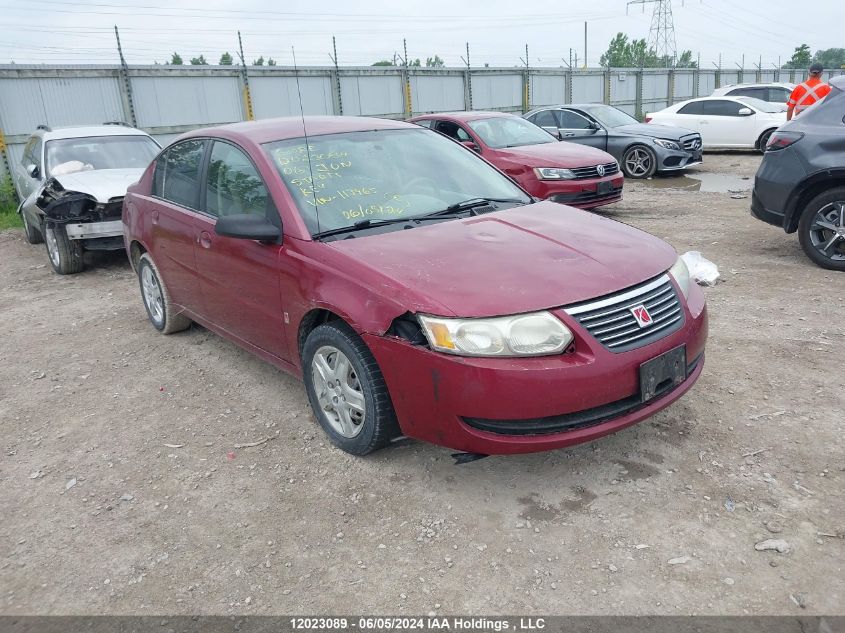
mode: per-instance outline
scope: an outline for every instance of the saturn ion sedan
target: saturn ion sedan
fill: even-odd
[[[187,328],[193,320],[303,380],[316,419],[334,444],[352,454],[367,454],[404,435],[477,455],[543,451],[593,440],[643,420],[682,396],[702,373],[707,327],[706,300],[673,249],[662,240],[613,220],[548,201],[538,202],[472,151],[435,132],[406,123],[366,118],[320,117],[240,123],[187,133],[161,152],[124,200],[125,241],[151,325],[165,335]]]

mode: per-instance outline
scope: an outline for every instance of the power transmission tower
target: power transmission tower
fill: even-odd
[[[647,43],[649,49],[653,49],[660,60],[665,62],[666,66],[674,64],[677,57],[677,50],[671,0],[628,0],[627,6],[639,4],[643,5],[643,12],[647,3],[654,3],[654,7],[649,35]]]

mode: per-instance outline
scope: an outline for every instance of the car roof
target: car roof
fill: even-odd
[[[725,85],[715,89],[714,92],[719,91],[730,90],[738,88],[774,87],[790,88],[795,85],[788,82],[761,82],[759,83],[751,83],[731,84]]]
[[[40,136],[46,141],[59,139],[92,137],[103,136],[149,136],[146,132],[129,126],[116,124],[114,125],[84,126],[60,127],[49,129],[40,128],[36,130],[35,135]]]
[[[296,116],[247,121],[218,126],[197,129],[180,136],[178,140],[194,137],[218,136],[237,141],[259,144],[303,137],[303,123],[306,134],[313,136],[362,131],[397,129],[418,129],[420,127],[401,121],[362,116]]]
[[[446,119],[451,119],[461,121],[469,121],[492,118],[503,117],[508,117],[517,116],[512,113],[493,111],[469,111],[465,112],[450,112],[434,113],[423,115],[414,116],[410,121],[431,119],[435,118]]]

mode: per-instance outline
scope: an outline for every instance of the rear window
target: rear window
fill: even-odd
[[[703,102],[699,101],[695,101],[697,102],[692,102],[685,105],[678,110],[678,114],[693,115],[699,115],[704,113]]]

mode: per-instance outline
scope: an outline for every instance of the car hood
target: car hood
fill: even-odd
[[[669,244],[651,235],[616,221],[551,202],[541,202],[477,217],[444,222],[412,229],[326,243],[330,247],[353,259],[348,270],[363,266],[381,279],[383,291],[393,300],[401,299],[409,311],[467,317],[481,317],[522,313],[568,305],[612,293],[658,276],[672,266],[677,254]]]
[[[611,155],[599,149],[565,141],[496,149],[498,154],[521,163],[528,167],[549,167],[576,168],[611,163],[615,160]]]
[[[128,186],[139,180],[145,169],[141,168],[127,168],[125,169],[107,169],[83,171],[54,176],[53,178],[60,183],[65,190],[88,194],[95,198],[99,203],[105,203],[114,198],[125,196]]]
[[[683,137],[692,134],[697,134],[696,131],[685,128],[667,125],[636,123],[613,128],[611,132],[629,135],[634,135],[673,140],[678,140]]]

